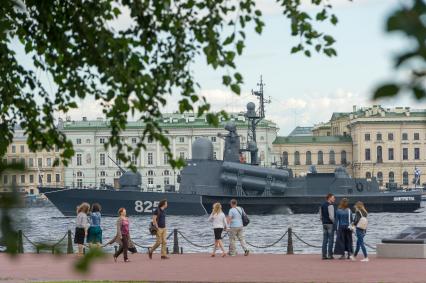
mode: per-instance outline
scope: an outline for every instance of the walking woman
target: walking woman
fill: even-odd
[[[131,242],[130,239],[129,221],[126,215],[126,209],[121,207],[118,211],[119,217],[118,216],[116,227],[117,227],[117,231],[115,239],[114,239],[120,246],[118,250],[113,256],[115,262],[116,262],[118,257],[122,252],[124,257],[124,262],[129,262],[128,255],[128,250]]]
[[[336,214],[337,234],[335,247],[334,254],[341,255],[340,259],[345,259],[345,251],[347,254],[347,259],[354,260],[353,254],[352,233],[351,227],[352,221],[352,213],[349,207],[348,198],[343,198],[340,202]]]
[[[92,246],[96,247],[100,247],[102,243],[102,239],[101,218],[101,207],[99,203],[95,203],[93,204],[92,204],[90,216],[89,218],[90,222],[90,226],[88,230],[87,241],[92,248]]]
[[[354,257],[356,257],[360,249],[361,249],[364,256],[364,259],[360,260],[363,262],[368,262],[369,260],[367,253],[367,252],[364,241],[364,236],[365,238],[368,222],[367,217],[368,213],[363,203],[359,201],[354,206],[356,211],[355,213],[354,224],[355,228],[356,226],[356,237],[357,237],[355,253],[354,252]]]
[[[226,253],[222,242],[222,233],[225,228],[226,230],[227,224],[226,217],[222,210],[222,208],[221,204],[217,202],[213,206],[213,210],[210,216],[209,217],[209,221],[213,222],[213,226],[215,241],[213,251],[211,255],[213,257],[215,257],[216,251],[219,247],[221,249],[222,253],[222,257],[226,257]]]
[[[89,204],[84,202],[85,203],[83,203],[77,207],[77,212],[76,225],[74,241],[75,244],[78,244],[78,256],[82,256],[83,255],[83,251],[85,239],[86,238],[89,226],[88,216],[87,215],[89,211],[90,207],[90,205]]]

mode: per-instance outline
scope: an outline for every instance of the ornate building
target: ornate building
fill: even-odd
[[[346,166],[348,173],[357,178],[370,178],[375,177],[383,187],[390,182],[395,182],[404,187],[413,186],[415,168],[426,174],[426,110],[414,110],[407,107],[384,108],[379,105],[375,106],[357,109],[354,105],[353,111],[348,113],[334,113],[329,121],[315,126],[312,130],[312,136],[299,137],[295,136],[277,137],[273,144],[276,160],[293,168],[296,174],[306,173],[310,164],[316,164],[318,172],[332,172],[338,163]],[[416,181],[419,185],[426,180],[421,178]]]

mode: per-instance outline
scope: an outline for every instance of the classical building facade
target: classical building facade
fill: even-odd
[[[64,186],[91,187],[97,187],[103,184],[116,185],[121,172],[111,159],[125,168],[127,164],[121,164],[116,158],[116,152],[114,148],[105,149],[104,144],[108,141],[110,134],[110,129],[106,120],[87,121],[84,117],[82,121],[63,121],[63,131],[69,139],[73,142],[75,153],[71,163],[65,169]],[[169,133],[165,134],[170,141],[171,148],[174,156],[188,159],[192,158],[191,146],[193,141],[200,137],[210,138],[214,146],[214,155],[218,160],[223,158],[224,140],[218,137],[218,133],[224,134],[228,133],[223,129],[224,120],[218,128],[210,126],[206,121],[205,117],[197,117],[191,114],[165,114],[160,121],[160,126]],[[131,161],[142,175],[142,186],[144,190],[152,190],[161,191],[168,185],[173,185],[178,189],[178,180],[179,170],[173,170],[168,163],[168,158],[165,151],[159,143],[150,139],[145,140],[146,148],[137,156],[133,156]],[[257,138],[261,165],[270,165],[272,156],[272,143],[276,138],[278,129],[275,123],[264,120],[258,125]],[[123,142],[133,145],[138,143],[145,126],[140,122],[128,122],[126,131],[121,134]],[[247,132],[247,122],[243,113],[230,114],[231,120],[235,122],[241,139],[241,145],[245,148]],[[245,157],[249,162],[249,155]]]
[[[353,111],[348,113],[334,113],[329,121],[315,126],[312,130],[312,137],[277,137],[273,144],[276,159],[294,169],[297,175],[308,171],[309,164],[316,164],[318,172],[332,172],[338,163],[344,165],[352,176],[358,178],[370,178],[375,177],[382,186],[395,182],[404,187],[412,187],[416,168],[426,174],[426,110],[414,110],[406,107],[383,108],[379,104],[371,107],[359,108],[354,107]],[[418,180],[419,185],[425,182],[425,177]]]
[[[60,159],[60,154],[59,149],[48,151],[45,150],[36,152],[31,152],[27,145],[27,138],[22,129],[16,129],[15,132],[13,141],[9,146],[6,153],[2,158],[3,163],[10,164],[19,162],[25,164],[25,170],[21,172],[17,171],[7,171],[2,174],[0,182],[0,190],[7,191],[15,186],[21,191],[25,191],[30,194],[38,194],[37,185],[56,186],[64,186],[64,166],[53,166],[56,159]]]

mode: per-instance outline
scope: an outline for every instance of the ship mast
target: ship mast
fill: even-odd
[[[247,106],[247,111],[246,116],[248,120],[247,139],[247,149],[244,151],[249,151],[251,155],[251,165],[259,165],[257,153],[258,153],[256,134],[256,130],[257,126],[265,117],[265,105],[271,102],[270,98],[266,99],[264,97],[264,86],[263,80],[261,75],[260,82],[256,85],[260,86],[258,90],[252,90],[252,95],[256,96],[259,101],[259,106],[256,112],[254,103],[249,103]]]

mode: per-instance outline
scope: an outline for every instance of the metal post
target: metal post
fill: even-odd
[[[169,254],[169,248],[167,246],[166,250],[166,254]]]
[[[173,231],[174,236],[173,249],[173,254],[179,254],[179,250],[178,235],[178,231],[179,230],[175,229]]]
[[[54,253],[55,255],[55,246],[52,246],[51,250],[53,255]]]
[[[289,255],[294,254],[293,248],[292,233],[292,229],[290,226],[288,229],[288,237],[287,250],[287,254]]]
[[[118,247],[116,245],[114,246],[115,254],[117,254]]]
[[[83,255],[87,254],[86,253],[86,249],[87,248],[83,247]]]
[[[22,254],[23,252],[24,254],[23,241],[23,237],[22,230],[18,230],[18,235],[17,252]]]
[[[71,230],[68,230],[67,235],[67,254],[73,254],[73,247],[72,238],[72,234]]]
[[[36,248],[36,253],[39,254],[40,252],[40,247],[38,245]]]
[[[180,248],[180,253],[183,254],[183,247]]]

